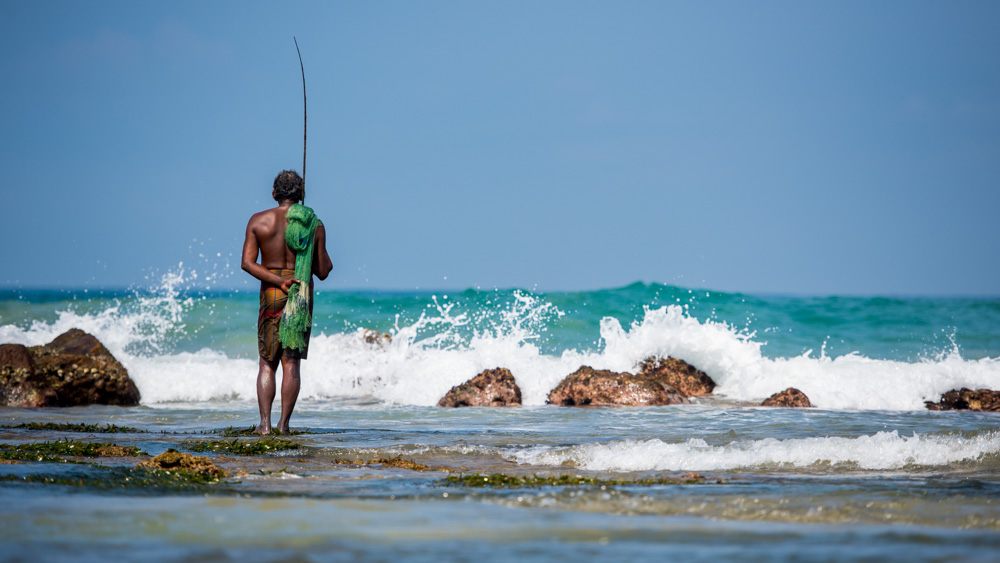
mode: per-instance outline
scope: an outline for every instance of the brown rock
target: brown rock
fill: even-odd
[[[169,448],[167,451],[146,461],[140,463],[135,467],[155,470],[176,471],[182,471],[206,475],[217,478],[224,478],[230,476],[227,472],[215,465],[212,461],[205,457],[199,457],[177,451]]]
[[[439,407],[496,406],[514,406],[522,404],[521,391],[510,371],[505,368],[497,368],[490,370],[486,370],[463,384],[453,387],[438,403]]]
[[[966,387],[959,390],[950,390],[941,396],[941,400],[937,403],[929,401],[925,402],[926,407],[931,410],[965,410],[995,412],[1000,412],[1000,391],[996,391],[987,389],[971,390]]]
[[[47,345],[26,348],[32,363],[31,370],[26,366],[22,350],[15,345],[4,345],[0,357],[0,406],[33,407],[72,406],[95,404],[118,405],[135,405],[139,403],[139,391],[125,369],[95,337],[79,329],[71,329]]]
[[[640,377],[648,377],[662,381],[678,390],[688,397],[711,395],[717,384],[705,373],[684,361],[669,356],[665,359],[657,357],[649,357],[638,365]]]
[[[775,407],[802,408],[807,408],[812,407],[811,403],[806,395],[799,390],[794,388],[787,388],[786,390],[776,393],[763,401],[762,406]]]
[[[2,344],[0,348],[0,406],[30,406],[42,400],[38,391],[33,385],[25,383],[35,375],[35,363],[28,348],[19,344]]]
[[[561,381],[549,394],[547,403],[564,406],[651,406],[689,403],[688,399],[677,389],[655,378],[602,370],[596,370],[588,366],[582,366],[578,370]]]
[[[2,344],[0,347],[0,368],[14,372],[22,372],[28,375],[33,375],[35,367],[34,361],[27,347],[19,344]]]
[[[381,332],[369,329],[365,329],[363,333],[363,337],[366,343],[373,344],[381,346],[385,346],[391,343],[392,339],[391,334],[387,333],[381,333]]]

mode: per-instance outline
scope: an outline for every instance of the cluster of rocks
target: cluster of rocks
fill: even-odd
[[[139,404],[141,394],[123,365],[93,336],[79,329],[71,329],[46,345],[29,347],[18,344],[0,344],[0,406],[33,408],[38,407],[63,407],[95,404],[131,406]]]
[[[690,397],[710,396],[717,384],[707,374],[684,361],[671,357],[663,358],[651,357],[637,364],[637,374],[596,369],[584,365],[562,380],[548,395],[546,403],[562,406],[657,406],[690,403]],[[437,404],[442,407],[489,406],[521,406],[521,391],[509,369],[495,368],[481,373],[463,384],[453,387]],[[791,388],[774,395],[764,402],[763,406],[810,407],[809,399],[800,391]]]
[[[938,411],[945,410],[966,410],[990,412],[1000,412],[1000,391],[986,389],[972,390],[965,388],[958,390],[953,389],[943,394],[939,402],[926,401],[925,406],[930,410]]]

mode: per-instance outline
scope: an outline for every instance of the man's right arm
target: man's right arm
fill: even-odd
[[[260,220],[258,215],[254,215],[248,223],[242,253],[241,268],[254,277],[263,282],[279,287],[287,294],[293,282],[298,284],[299,280],[292,278],[285,279],[273,273],[256,261],[260,250],[259,242],[255,230]]]

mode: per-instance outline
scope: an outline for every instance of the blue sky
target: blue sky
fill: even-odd
[[[301,168],[301,78],[292,37],[297,36],[305,62],[309,107],[307,199],[327,225],[335,268],[324,288],[401,289],[522,287],[543,290],[596,289],[642,281],[751,293],[862,294],[998,294],[1000,233],[1000,2],[595,2],[579,1],[441,2],[6,2],[0,3],[0,158],[4,198],[0,229],[5,245],[0,287],[117,287],[146,283],[183,262],[188,270],[229,273],[216,282],[225,287],[253,287],[237,264],[246,220],[270,204],[270,183],[281,168]]]

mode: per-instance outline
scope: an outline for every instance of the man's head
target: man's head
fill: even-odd
[[[284,170],[277,175],[274,181],[273,188],[273,196],[276,201],[280,202],[286,200],[290,200],[296,202],[303,200],[304,194],[304,183],[302,178],[293,170]]]

